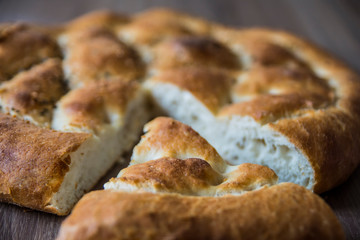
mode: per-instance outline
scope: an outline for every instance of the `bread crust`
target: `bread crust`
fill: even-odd
[[[249,163],[245,163],[235,166],[230,165],[222,159],[213,147],[195,131],[190,127],[173,119],[165,117],[158,117],[145,125],[144,131],[147,133],[142,136],[142,140],[134,149],[129,166],[120,171],[117,178],[112,178],[109,182],[105,184],[105,189],[114,189],[122,191],[145,191],[154,192],[177,193],[185,195],[202,196],[220,196],[228,194],[241,194],[245,192],[276,184],[278,180],[276,173],[268,167]]]
[[[151,81],[156,83],[161,82],[159,83],[171,84],[175,85],[181,89],[188,91],[192,94],[201,102],[212,112],[215,114],[220,110],[222,106],[230,103],[230,95],[229,91],[234,81],[232,77],[224,73],[223,71],[215,69],[211,69],[200,67],[191,67],[184,67],[167,70],[163,71],[158,75],[152,78]]]
[[[219,198],[209,197],[186,197],[175,194],[132,193],[114,192],[109,190],[95,191],[88,194],[77,204],[72,213],[63,223],[57,240],[68,239],[165,239],[278,239],[345,239],[341,226],[332,211],[322,199],[304,188],[288,182],[278,185],[247,193],[240,196],[227,196]]]
[[[21,117],[30,116],[32,122],[38,125],[49,127],[51,121],[52,111],[56,103],[67,91],[65,83],[63,81],[63,73],[60,59],[50,59],[32,68],[17,75],[10,81],[4,83],[0,88],[0,98],[1,104],[7,111],[12,113]]]
[[[52,196],[59,188],[71,162],[70,153],[75,151],[80,145],[90,137],[90,134],[82,133],[66,133],[40,128],[34,125],[7,115],[0,113],[0,167],[1,171],[0,178],[0,200],[10,202],[31,208],[50,212],[58,214],[63,214],[49,204]]]
[[[70,79],[70,87],[74,88],[78,86],[85,85],[89,82],[93,82],[97,80],[113,77],[120,77],[124,79],[131,80],[142,77],[144,70],[144,66],[135,50],[128,47],[121,41],[110,31],[104,28],[96,28],[92,27],[75,33],[68,35],[67,47],[69,52],[66,57],[64,63],[70,71],[68,74]]]
[[[141,142],[134,148],[131,164],[135,164],[143,162],[145,156],[152,151],[159,151],[160,157],[181,158],[179,159],[188,158],[185,156],[190,156],[206,160],[216,171],[221,172],[225,171],[226,163],[212,146],[194,130],[190,127],[176,120],[166,117],[159,117],[145,125],[144,130],[147,134],[143,135]],[[155,159],[147,159],[151,161]]]
[[[212,169],[210,165],[204,160],[195,158],[181,159],[166,157],[139,164],[136,164],[123,169],[120,177],[111,179],[110,181],[114,182],[118,181],[127,184],[135,185],[140,189],[147,188],[151,188],[155,191],[163,192],[175,192],[183,194],[196,195],[202,190],[219,184],[223,181],[223,177],[218,173]]]
[[[116,78],[98,80],[88,84],[84,87],[73,90],[61,99],[57,107],[66,115],[67,126],[89,129],[95,132],[99,132],[105,124],[120,124],[121,119],[117,120],[118,122],[110,119],[110,115],[114,113],[120,115],[124,114],[130,101],[134,99],[139,90],[140,86],[137,82],[129,82],[121,78],[116,77]]]
[[[47,58],[54,57],[61,57],[60,49],[56,43],[56,41],[44,31],[39,30],[37,27],[18,23],[20,24],[5,24],[0,27],[0,60],[1,64],[0,69],[0,82],[8,80],[19,71],[27,68],[42,61]]]

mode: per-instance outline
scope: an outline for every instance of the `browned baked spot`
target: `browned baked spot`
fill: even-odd
[[[70,84],[72,87],[81,86],[86,84],[103,78],[116,77],[120,77],[124,79],[131,80],[139,78],[143,76],[145,68],[144,65],[138,55],[134,50],[123,43],[111,32],[103,28],[89,28],[85,30],[69,36],[68,47],[68,56],[65,62],[66,68],[69,72]]]
[[[115,192],[107,190],[91,192],[84,197],[75,208],[69,218],[64,221],[59,234],[58,240],[111,238],[116,239],[247,239],[276,239],[292,239],[296,240],[307,239],[345,239],[341,225],[328,205],[318,196],[295,184],[285,183],[253,192],[238,196],[229,196],[220,198],[208,197],[192,197],[168,194],[134,193]]]
[[[121,177],[110,180],[113,182],[119,182],[136,186],[140,189],[151,189],[158,191],[174,192],[184,194],[195,194],[211,186],[220,184],[223,180],[221,175],[212,169],[212,167],[206,161],[196,158],[183,159],[170,158],[168,157],[150,161],[140,164],[136,164],[123,169]]]
[[[140,160],[150,152],[153,151],[157,151],[161,152],[161,156],[177,158],[183,158],[180,156],[189,154],[205,160],[216,170],[220,172],[224,170],[224,164],[223,160],[214,148],[192,128],[173,119],[164,117],[159,117],[145,125],[145,131],[149,131],[142,138],[142,140],[134,150],[134,152]],[[138,159],[134,159],[135,163]]]
[[[195,158],[180,159],[168,157],[164,157],[159,159],[149,161],[142,163],[131,165],[120,172],[118,177],[110,180],[110,184],[116,184],[111,188],[125,191],[129,190],[134,191],[134,189],[141,191],[145,191],[163,193],[174,193],[197,196],[198,195],[213,196],[231,194],[241,194],[245,192],[261,188],[265,186],[269,186],[277,183],[278,178],[274,171],[267,167],[255,164],[245,163],[238,166],[228,173],[221,174],[215,171],[207,161],[201,159]]]
[[[38,30],[34,27],[24,24],[7,24],[0,27],[0,82],[8,80],[19,71],[27,69],[31,66],[51,57],[61,57],[61,53],[55,41],[49,36]]]
[[[239,165],[236,169],[227,174],[225,181],[221,185],[217,186],[220,191],[227,191],[233,193],[243,190],[248,191],[253,190],[262,186],[267,185],[272,185],[277,183],[278,177],[275,172],[271,169],[267,167],[261,165],[248,163],[244,163]]]
[[[85,87],[73,90],[63,98],[60,103],[60,107],[68,119],[69,124],[76,127],[84,126],[95,130],[99,130],[103,124],[111,123],[110,113],[122,115],[126,109],[128,103],[134,96],[140,85],[135,82],[129,82],[120,78],[111,78],[109,79],[103,79],[85,86]]]
[[[335,97],[333,91],[325,80],[315,76],[308,68],[302,68],[290,62],[284,66],[283,65],[277,66],[252,66],[249,70],[244,72],[240,82],[234,86],[234,92],[240,96],[250,96],[250,97],[262,94],[274,94],[299,93],[297,94],[303,93],[307,94],[311,93],[324,96],[330,103]]]
[[[292,61],[296,60],[292,53],[286,49],[276,44],[269,41],[258,39],[251,39],[253,38],[248,39],[238,39],[239,43],[243,46],[245,53],[251,57],[253,64],[267,66],[285,64],[288,60]],[[295,61],[300,65],[302,65],[300,61]]]
[[[65,175],[69,169],[69,165],[71,161],[69,154],[77,149],[91,135],[83,133],[66,133],[40,128],[34,125],[7,115],[0,113],[0,167],[1,171],[0,178],[0,192],[2,199],[11,202],[32,208],[45,210],[50,201],[53,194],[58,191]],[[56,208],[51,211],[56,213]]]
[[[301,115],[313,112],[315,108],[316,109],[328,107],[329,105],[328,99],[320,95],[303,93],[305,94],[293,93],[288,94],[274,95],[260,95],[256,97],[252,100],[235,103],[223,108],[219,114],[221,116],[229,116],[233,115],[246,116],[251,116],[255,120],[262,124],[266,124],[272,122],[274,122],[282,118],[290,118],[294,116]]]
[[[153,78],[152,81],[157,82],[168,83],[173,84],[177,86],[181,89],[186,90],[190,92],[204,104],[208,109],[214,113],[217,113],[221,107],[229,103],[230,101],[230,89],[234,81],[234,79],[225,72],[216,69],[212,69],[196,67],[182,67],[163,71]]]
[[[158,44],[155,48],[155,52],[154,67],[159,68],[174,68],[182,66],[193,66],[223,68],[221,69],[235,70],[240,68],[240,64],[237,57],[224,45],[209,37],[199,37],[196,36],[192,37],[180,37],[171,39]]]
[[[2,111],[19,113],[21,116],[26,115],[30,115],[38,124],[49,124],[52,116],[52,112],[56,102],[66,93],[66,86],[63,77],[61,62],[57,59],[51,59],[33,67],[27,71],[22,72],[15,76],[12,80],[5,83],[0,87],[0,98],[2,109]]]

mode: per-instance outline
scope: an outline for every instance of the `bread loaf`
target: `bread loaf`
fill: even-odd
[[[105,10],[91,13],[59,26],[49,27],[25,23],[8,23],[0,25],[0,109],[1,113],[0,172],[0,200],[62,215],[67,213],[84,192],[88,191],[122,154],[134,144],[143,124],[152,116],[167,115],[189,125],[201,134],[217,153],[213,160],[222,163],[208,163],[217,172],[223,163],[237,165],[244,163],[260,164],[272,168],[281,182],[294,182],[318,193],[326,191],[345,181],[359,164],[360,114],[359,77],[345,65],[311,44],[290,34],[279,31],[262,29],[234,29],[166,9],[154,9],[130,17]],[[205,165],[197,160],[189,160],[189,165]],[[204,160],[204,156],[192,157]],[[149,160],[155,160],[151,154]]]

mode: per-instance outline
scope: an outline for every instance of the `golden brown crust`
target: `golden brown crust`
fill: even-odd
[[[157,75],[150,79],[151,82],[158,83],[158,82],[176,85],[178,87],[183,90],[189,91],[212,112],[215,114],[219,111],[220,108],[230,102],[230,95],[229,91],[234,79],[230,76],[224,72],[216,69],[212,69],[196,67],[184,67],[180,68],[166,70],[161,72]]]
[[[110,115],[115,113],[121,116],[123,115],[129,102],[134,98],[139,88],[139,84],[135,82],[130,82],[129,81],[117,77],[109,79],[103,79],[89,84],[82,88],[76,89],[72,91],[61,99],[58,106],[66,117],[67,126],[78,127],[83,127],[97,131],[100,130],[102,125],[111,123],[116,124],[112,119]]]
[[[163,157],[168,157],[184,159],[188,156],[203,159],[209,163],[217,172],[223,172],[226,166],[224,161],[213,147],[195,131],[190,127],[173,119],[165,117],[159,117],[145,125],[144,130],[147,133],[143,136],[141,141],[134,149],[131,164],[142,163],[149,153],[153,157],[152,153],[159,155],[158,158]],[[154,159],[148,159],[153,161]]]
[[[122,170],[119,177],[111,179],[110,182],[114,183],[118,182],[135,186],[139,189],[149,189],[158,192],[173,192],[182,194],[195,195],[199,194],[201,191],[216,185],[219,185],[223,180],[222,176],[211,168],[212,167],[204,160],[196,158],[180,159],[165,157],[140,164],[136,164],[128,167]]]
[[[261,165],[248,163],[245,163],[238,166],[232,171],[226,174],[226,179],[222,184],[218,186],[219,191],[230,193],[235,193],[243,191],[248,191],[256,189],[266,185],[272,185],[277,183],[278,178],[275,172],[271,169],[267,167]]]
[[[144,66],[136,52],[117,39],[113,33],[103,28],[89,28],[87,29],[73,34],[69,36],[68,47],[69,48],[65,64],[66,68],[70,70],[70,83],[71,87],[81,86],[102,78],[117,77],[121,77],[125,79],[132,80],[141,77],[144,72]]]
[[[57,240],[67,239],[163,239],[270,239],[345,239],[341,226],[329,207],[322,199],[304,188],[288,182],[278,185],[245,194],[241,196],[230,196],[218,198],[208,197],[188,197],[172,194],[130,193],[114,192],[107,190],[91,192],[84,197],[76,206],[69,218],[64,221]]]
[[[112,178],[109,183],[105,184],[105,189],[114,189],[122,191],[143,191],[173,193],[200,196],[220,196],[228,194],[241,194],[247,191],[258,189],[265,186],[269,186],[277,183],[278,178],[274,171],[267,167],[255,164],[245,163],[238,166],[232,166],[228,164],[219,156],[214,148],[194,130],[190,127],[173,119],[164,117],[158,117],[145,126],[147,133],[143,136],[141,141],[134,149],[130,166],[122,170],[116,178]]]
[[[193,36],[194,37],[179,37],[159,43],[155,48],[154,67],[157,68],[175,68],[183,66],[189,66],[210,67],[234,70],[239,69],[240,65],[236,56],[224,45],[210,38]]]
[[[354,170],[358,164],[360,152],[359,146],[357,141],[360,137],[358,130],[358,123],[350,116],[338,109],[332,108],[325,111],[319,111],[296,119],[296,121],[289,119],[284,119],[269,126],[287,137],[308,158],[315,172],[315,180],[316,182],[314,192],[322,192],[340,184],[347,179]]]
[[[335,99],[334,93],[325,80],[315,76],[308,68],[297,67],[291,64],[288,66],[256,66],[256,65],[245,71],[241,81],[233,87],[234,94],[238,95],[240,97],[248,96],[250,97],[254,97],[265,94],[272,94],[276,95],[281,94],[289,94],[294,93],[306,95],[312,94],[321,96],[330,103]]]
[[[0,113],[0,172],[0,186],[1,200],[10,202],[31,208],[61,214],[49,204],[52,196],[59,188],[71,162],[70,153],[75,151],[89,136],[89,134],[81,133],[63,133],[37,127],[34,125],[7,115]]]
[[[51,59],[17,75],[10,81],[4,83],[0,88],[0,98],[2,110],[4,112],[9,112],[22,115],[20,116],[29,115],[35,120],[35,122],[41,125],[49,125],[52,115],[52,111],[55,105],[55,104],[66,91],[66,87],[63,81],[63,75],[61,63],[58,59]]]
[[[60,51],[56,43],[52,38],[40,31],[38,31],[32,27],[24,24],[8,24],[0,28],[0,82],[3,81],[8,80],[19,71],[29,68],[29,67],[42,61],[47,58],[54,57],[60,57],[61,55]]]
[[[359,109],[355,107],[360,100],[357,96],[357,93],[360,88],[359,80],[359,76],[345,65],[329,54],[308,42],[286,32],[263,29],[245,29],[239,31],[222,27],[218,27],[214,33],[214,37],[222,42],[232,45],[243,44],[240,40],[247,39],[246,41],[255,44],[258,40],[271,42],[291,53],[293,57],[304,64],[316,75],[324,80],[333,90],[337,101],[335,105],[342,110],[347,112],[351,109],[351,113],[359,114]],[[244,52],[248,49],[244,48]]]
[[[220,196],[230,194],[239,195],[248,191],[259,189],[265,186],[270,186],[277,183],[278,178],[274,171],[267,167],[255,164],[245,163],[238,166],[228,172],[221,174],[213,170],[211,166],[204,160],[196,158],[179,159],[166,157],[143,163],[132,165],[122,170],[119,174],[117,178],[113,178],[106,184],[110,186],[106,189],[114,189],[122,191],[143,191],[161,193],[176,193],[185,195],[202,196]]]
[[[263,124],[274,122],[279,119],[293,116],[306,114],[307,112],[311,112],[315,109],[322,108],[328,104],[327,99],[325,99],[320,95],[291,93],[293,94],[271,95],[261,95],[257,97],[252,100],[235,103],[223,108],[219,114],[221,116],[229,116],[234,115],[247,116],[251,116],[255,120]]]

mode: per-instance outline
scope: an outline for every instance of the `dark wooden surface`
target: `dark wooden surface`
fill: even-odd
[[[0,0],[0,22],[20,20],[44,23],[56,23],[68,20],[76,16],[94,9],[112,9],[127,13],[134,13],[150,7],[161,6],[170,7],[229,25],[239,27],[262,26],[287,30],[309,39],[331,52],[346,62],[357,71],[360,72],[360,0],[259,0],[206,1],[186,0],[181,1],[171,0],[143,0],[139,1],[131,0],[78,0],[64,0],[60,1],[42,0],[29,1],[25,0]],[[0,239],[54,239],[64,218],[34,211],[2,203],[0,207]],[[358,169],[346,183],[322,195],[334,210],[343,225],[348,239],[360,239],[360,169]],[[108,177],[116,175],[121,166],[117,166],[98,184],[97,188],[101,188],[103,182],[107,182]]]

